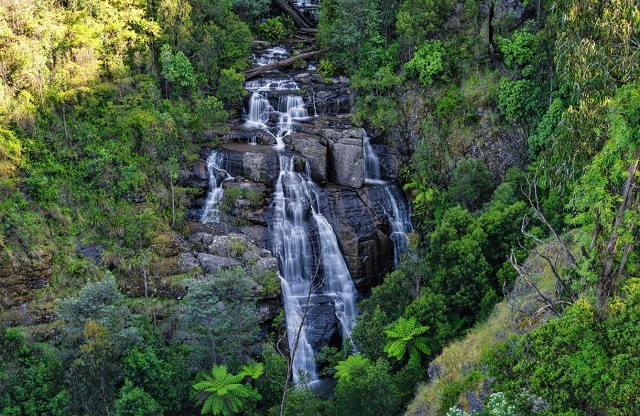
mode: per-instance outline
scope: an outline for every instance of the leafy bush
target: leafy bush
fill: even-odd
[[[260,38],[268,41],[274,43],[280,42],[294,33],[295,27],[294,22],[289,18],[284,18],[277,16],[257,25],[257,31]]]
[[[231,4],[234,11],[240,16],[249,21],[254,20],[264,14],[268,11],[270,6],[271,0],[232,0]]]
[[[517,64],[521,68],[523,77],[535,75],[533,72],[535,60],[539,57],[538,42],[537,36],[526,28],[521,30],[515,31],[511,39],[499,37],[498,42],[498,46],[504,57],[504,62],[507,67]]]
[[[491,178],[491,173],[485,163],[477,159],[469,158],[471,159],[462,159],[454,170],[450,184],[449,182],[447,197],[453,204],[460,204],[471,211],[474,211],[482,207],[482,204],[488,200],[494,188]]]
[[[443,61],[444,49],[441,42],[437,40],[432,40],[424,43],[416,53],[414,57],[405,66],[408,76],[417,77],[422,84],[428,86],[432,84],[436,80],[436,76],[443,72]]]
[[[512,81],[507,78],[503,78],[500,83],[500,88],[498,98],[498,107],[509,121],[518,122],[525,126],[527,131],[537,124],[544,111],[543,95],[539,84],[533,81],[524,79]]]
[[[22,151],[22,147],[20,142],[11,131],[0,128],[0,181],[9,178],[16,170],[20,163]]]

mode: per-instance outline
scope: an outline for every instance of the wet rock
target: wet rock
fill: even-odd
[[[313,349],[316,353],[321,351],[322,347],[330,344],[337,334],[339,326],[339,321],[335,314],[335,307],[331,297],[324,295],[312,296],[306,318],[305,325],[307,329],[306,333],[307,339]]]
[[[362,141],[362,134],[360,130],[348,130],[346,131],[329,131],[325,133],[325,137],[329,139],[330,157],[329,163],[330,167],[330,181],[336,184],[356,188],[360,188],[364,183],[364,165]]]
[[[359,287],[370,287],[374,282],[378,282],[392,268],[394,251],[392,242],[389,236],[388,220],[380,203],[368,207],[362,199],[356,189],[326,188],[328,207],[337,239],[352,277]]]
[[[309,164],[312,178],[316,183],[325,183],[327,180],[327,147],[322,144],[319,137],[305,134],[294,134],[290,136],[291,138],[291,143],[294,150],[304,156]]]
[[[229,173],[233,176],[242,176],[254,182],[258,182],[270,187],[275,183],[279,172],[279,164],[278,155],[270,148],[263,146],[256,146],[236,144],[223,144],[218,149],[224,153],[227,159],[225,165]]]
[[[101,260],[103,249],[102,245],[96,244],[92,244],[84,245],[80,242],[80,238],[78,236],[75,254],[80,257],[84,257],[92,260],[95,264],[99,264]]]

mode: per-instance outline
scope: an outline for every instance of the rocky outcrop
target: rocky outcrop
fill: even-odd
[[[184,283],[186,277],[195,278],[202,278],[228,268],[239,266],[246,270],[248,275],[254,281],[254,293],[261,322],[271,322],[281,309],[280,300],[280,282],[277,274],[278,263],[268,250],[259,247],[246,235],[235,233],[227,233],[223,230],[217,232],[213,229],[194,223],[184,237],[173,233],[158,235],[152,245],[153,254],[142,267],[129,267],[124,263],[116,266],[121,274],[127,277],[120,282],[124,291],[130,296],[145,296],[145,286],[147,295],[180,299],[188,292]]]
[[[6,323],[12,325],[29,325],[41,320],[29,307],[29,302],[34,299],[34,290],[44,288],[49,284],[52,274],[52,262],[53,256],[50,251],[43,249],[35,249],[28,252],[12,252],[11,255],[7,252],[2,253],[0,261],[0,323]]]
[[[339,322],[335,314],[334,300],[330,296],[324,295],[310,297],[309,310],[305,320],[308,329],[307,337],[315,353],[319,353],[324,346],[334,346],[339,347],[341,346],[339,330]]]
[[[241,176],[255,182],[261,183],[271,187],[276,180],[279,170],[278,154],[268,146],[255,146],[233,143],[226,143],[216,149],[225,153],[226,159],[225,169],[233,176]]]
[[[316,183],[323,184],[328,181],[327,167],[328,163],[327,154],[327,143],[325,139],[305,133],[293,133],[288,138],[292,148],[297,153],[302,154],[309,164],[311,177]]]

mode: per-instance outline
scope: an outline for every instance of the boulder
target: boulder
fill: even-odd
[[[336,337],[339,337],[339,321],[335,313],[335,308],[333,300],[330,296],[324,295],[316,295],[311,297],[308,312],[305,320],[306,334],[307,340],[315,353],[319,353],[324,346],[335,344]]]
[[[320,137],[304,134],[295,134],[289,135],[293,149],[305,158],[309,164],[312,178],[315,182],[321,184],[327,182],[327,147],[321,143]]]
[[[356,188],[360,188],[364,183],[364,160],[362,142],[362,134],[360,130],[348,130],[344,131],[328,130],[325,136],[329,139],[330,157],[329,163],[330,167],[330,181],[336,184]]]
[[[220,269],[240,265],[239,261],[231,257],[223,257],[207,253],[198,253],[196,257],[200,265],[205,273],[212,274],[216,273]]]
[[[218,149],[223,152],[226,158],[225,166],[231,176],[243,176],[251,181],[261,183],[270,188],[277,179],[279,172],[279,163],[278,154],[269,147],[263,146],[256,146],[232,143],[221,145]]]

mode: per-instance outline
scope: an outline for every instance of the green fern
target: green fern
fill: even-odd
[[[421,360],[421,354],[430,354],[430,349],[427,344],[427,338],[423,334],[430,328],[427,326],[423,326],[414,318],[407,319],[400,317],[396,323],[391,328],[386,330],[387,339],[387,343],[384,348],[384,352],[388,354],[389,357],[393,357],[400,361],[404,359],[408,354],[410,363],[418,365]]]
[[[247,375],[255,379],[262,374],[263,368],[261,364],[243,367],[243,371],[236,375],[229,373],[226,366],[222,365],[213,367],[210,374],[204,372],[199,374],[200,381],[193,384],[193,388],[201,392],[205,397],[201,414],[208,414],[229,416],[235,413],[239,413],[243,406],[242,399],[250,396],[254,393],[252,388],[240,383]]]
[[[339,379],[344,379],[345,381],[349,381],[353,378],[354,374],[358,373],[360,368],[361,368],[368,363],[368,359],[359,354],[354,356],[350,356],[345,360],[341,361],[337,364],[335,368],[337,371],[335,377]]]

